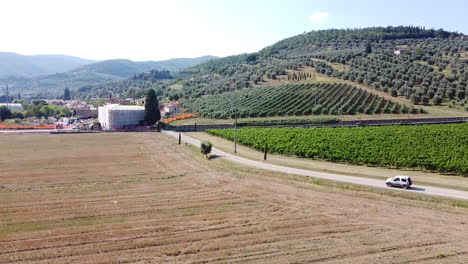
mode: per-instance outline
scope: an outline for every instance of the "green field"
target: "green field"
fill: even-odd
[[[468,176],[468,124],[452,124],[448,125],[398,126],[372,127],[338,128],[251,128],[239,129],[237,133],[237,140],[241,144],[263,150],[267,145],[270,152],[284,154],[288,154],[306,158],[316,158],[334,161],[345,161],[353,164],[386,166],[398,168],[418,168],[426,170],[455,173]],[[208,133],[232,140],[234,136],[234,130],[209,130]]]

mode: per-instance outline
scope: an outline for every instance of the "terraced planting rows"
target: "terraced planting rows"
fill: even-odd
[[[468,176],[468,124],[452,124],[448,125],[398,126],[374,127],[338,128],[251,128],[239,129],[237,133],[237,139],[239,143],[263,150],[268,144],[268,150],[272,152],[289,154],[307,158],[319,158],[334,161],[345,161],[354,164],[364,164],[408,168],[418,168],[443,172],[451,172]],[[209,133],[232,140],[235,132],[231,130],[208,130]]]
[[[291,84],[276,86],[271,86],[259,87],[215,95],[210,95],[195,99],[185,101],[183,105],[187,112],[200,112],[202,117],[215,118],[227,118],[233,116],[233,106],[237,105],[238,116],[242,118],[247,117],[287,116],[317,115],[324,114],[339,115],[340,113],[352,115],[358,113],[372,114],[387,113],[398,113],[415,112],[414,108],[409,108],[390,101],[356,87],[345,84],[335,83],[306,83],[302,84]]]

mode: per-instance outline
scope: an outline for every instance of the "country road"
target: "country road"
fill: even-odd
[[[319,172],[275,165],[264,162],[256,161],[244,158],[213,148],[211,153],[225,159],[261,169],[286,173],[314,177],[349,183],[388,189],[384,181],[366,178],[329,173]],[[429,195],[433,195],[461,199],[468,199],[468,192],[450,189],[427,186],[413,185],[411,189],[405,190],[397,188],[392,188],[392,190],[399,191],[421,193]],[[200,141],[191,137],[187,136],[182,133],[182,137],[181,138],[183,142],[188,143],[200,147],[201,143]],[[164,133],[177,139],[180,135],[176,132],[170,131],[163,131]]]

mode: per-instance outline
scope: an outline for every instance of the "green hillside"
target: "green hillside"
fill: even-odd
[[[229,57],[204,63],[180,72],[175,76],[180,78],[179,84],[182,88],[178,92],[184,97],[193,99],[208,95],[220,94],[230,91],[248,89],[258,86],[280,83],[315,82],[317,74],[323,76],[329,81],[349,82],[368,87],[370,91],[389,94],[397,101],[405,101],[409,104],[444,105],[455,108],[467,109],[466,89],[468,80],[468,41],[462,39],[460,34],[441,30],[428,30],[416,27],[376,27],[363,29],[329,30],[314,31],[283,40],[256,53]],[[400,56],[394,53],[400,51]]]
[[[424,109],[428,110],[445,108],[444,112],[466,113],[468,106],[466,91],[468,80],[468,42],[460,33],[409,26],[398,27],[375,27],[360,29],[335,29],[314,31],[282,40],[255,53],[232,56],[213,60],[173,73],[174,79],[164,80],[146,80],[137,76],[126,80],[88,87],[87,92],[80,92],[80,96],[94,96],[108,92],[118,95],[124,95],[136,89],[142,96],[147,88],[157,88],[159,97],[181,98],[188,111],[201,111],[205,117],[225,117],[229,115],[226,100],[231,100],[231,91],[239,91],[239,97],[249,94],[264,94],[255,102],[262,107],[261,111],[246,107],[246,116],[265,115],[275,115],[276,107],[273,100],[271,104],[266,104],[265,96],[275,96],[276,92],[287,87],[303,87],[287,85],[294,84],[335,83],[332,89],[347,89],[351,86],[363,93],[375,96],[387,108],[379,109],[374,105],[375,101],[365,101],[360,109],[349,113],[400,113],[410,109],[412,105],[424,105]],[[364,100],[359,94],[350,98],[346,91],[341,91],[342,97],[338,96],[336,106],[320,104],[323,113],[336,113],[336,109],[342,111],[350,105],[361,103],[349,100]],[[295,114],[310,114],[311,109],[299,108],[305,105],[310,106],[307,95],[294,101],[295,106],[284,105],[281,112],[288,111]],[[281,96],[286,97],[292,96],[285,91]]]
[[[155,89],[158,96],[169,96],[164,92],[167,92],[167,82],[173,79],[173,77],[169,71],[163,71],[151,70],[151,71],[139,74],[125,80],[119,81],[112,81],[99,85],[84,85],[73,92],[76,97],[85,98],[97,97],[106,98],[110,95],[122,97],[131,97],[136,96],[136,98],[141,98],[145,96],[148,89]]]

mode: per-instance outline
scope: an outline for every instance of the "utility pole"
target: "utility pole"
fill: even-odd
[[[6,84],[6,107],[9,108],[9,91],[8,84]]]
[[[406,92],[408,99],[410,99],[409,92],[409,88],[407,85],[406,89],[407,91]],[[407,118],[409,121],[409,114],[410,110],[408,107],[407,112]]]
[[[317,104],[317,87],[315,87],[315,102],[314,106],[318,105]]]
[[[235,120],[234,127],[235,131],[234,138],[234,153],[237,153],[237,97],[234,91],[234,103],[235,101],[234,114]]]
[[[234,122],[234,153],[237,153],[237,99],[235,91],[236,91],[234,87],[233,92],[233,99],[232,108],[234,116],[235,121]]]
[[[340,124],[342,124],[342,108],[340,108]]]
[[[178,143],[180,146],[181,142],[181,134],[179,131],[179,136]]]

